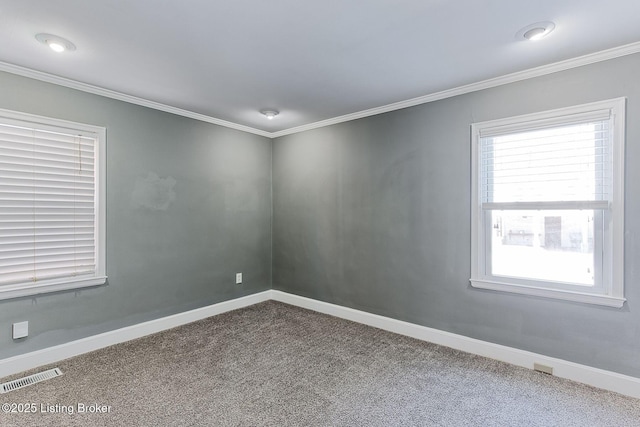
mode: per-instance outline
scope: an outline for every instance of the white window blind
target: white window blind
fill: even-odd
[[[481,138],[481,199],[483,203],[550,202],[572,201],[577,202],[591,202],[609,200],[611,196],[612,176],[610,157],[611,143],[609,128],[609,119],[584,123],[505,135]]]
[[[4,118],[0,124],[0,292],[9,289],[14,291],[22,286],[26,288],[41,288],[47,285],[58,285],[54,290],[70,287],[61,284],[95,278],[104,275],[101,250],[98,240],[100,236],[97,163],[97,150],[100,135],[81,129],[58,128],[50,125]]]

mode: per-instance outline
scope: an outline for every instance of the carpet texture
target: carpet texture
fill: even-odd
[[[29,404],[36,413],[0,413],[0,426],[589,426],[640,426],[640,400],[613,393],[336,318],[276,302],[270,301],[56,363],[65,375],[0,396],[0,404]],[[45,367],[5,379],[12,379],[49,368]],[[109,411],[105,413],[89,413],[96,408]]]

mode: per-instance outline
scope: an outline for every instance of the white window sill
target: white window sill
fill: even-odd
[[[601,305],[610,307],[621,308],[626,300],[625,298],[599,294],[551,289],[534,287],[523,285],[519,285],[488,280],[470,279],[471,285],[476,288],[494,290],[527,295],[550,298],[590,304]]]
[[[69,278],[38,282],[30,284],[4,285],[0,287],[0,300],[4,300],[23,297],[68,290],[79,289],[94,286],[102,285],[106,283],[107,276],[97,277],[93,276],[83,278],[69,279]]]

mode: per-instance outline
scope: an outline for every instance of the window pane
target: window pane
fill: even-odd
[[[491,260],[490,267],[492,275],[568,283],[589,286],[594,286],[594,231],[594,211],[562,211],[544,210],[542,211],[494,211],[490,212],[491,222]]]

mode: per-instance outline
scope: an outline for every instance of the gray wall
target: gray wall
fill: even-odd
[[[635,266],[640,254],[640,55],[635,55],[350,122],[278,138],[273,144],[273,288],[471,337],[626,374],[640,377],[640,270]],[[470,174],[471,160],[470,123],[574,105],[623,96],[627,96],[626,207],[626,303],[622,310],[476,289],[470,286]]]
[[[107,127],[108,136],[107,181],[107,286],[0,302],[0,359],[271,288],[271,265],[274,288],[455,333],[640,377],[640,288],[640,271],[635,266],[640,250],[640,59],[640,54],[585,67],[270,141],[264,138],[0,72],[0,107]],[[627,96],[626,265],[626,303],[620,310],[470,288],[470,123],[622,96]],[[133,190],[151,173],[175,179],[175,200],[167,207],[155,205]],[[30,338],[15,342],[10,337],[11,322],[30,320]],[[234,286],[234,272],[243,271],[246,284]],[[271,257],[271,208],[273,212],[273,265]],[[271,199],[272,153],[273,157],[273,206]]]
[[[261,291],[271,289],[271,139],[261,137],[5,73],[0,73],[0,108],[14,110],[107,127],[107,263],[108,285],[79,291],[0,301],[0,359],[66,342],[113,329]],[[26,340],[12,341],[11,322],[30,321],[30,335]],[[175,180],[175,200],[167,206],[163,198],[152,197],[157,189],[163,195],[163,183],[171,183],[170,177]],[[244,285],[235,286],[235,272],[244,272]]]

